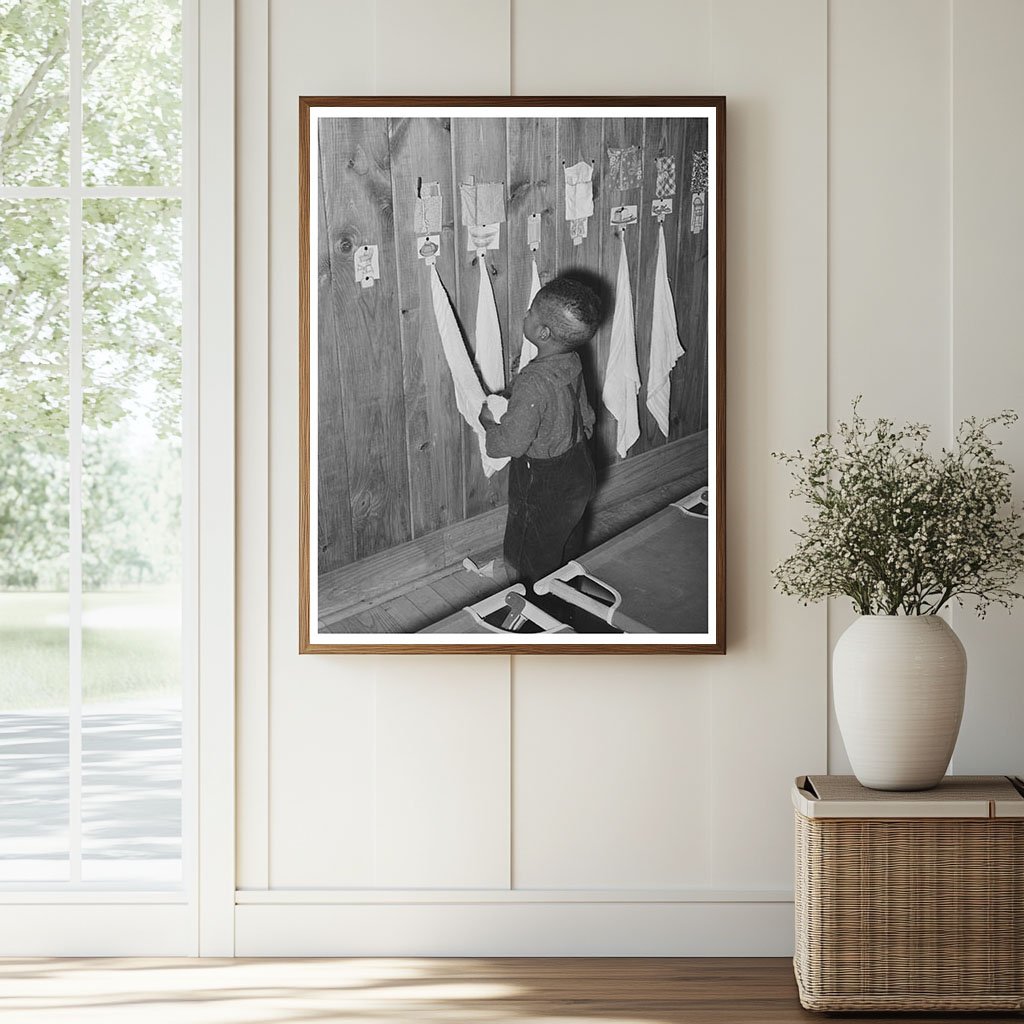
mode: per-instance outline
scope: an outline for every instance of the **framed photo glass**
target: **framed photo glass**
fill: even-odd
[[[501,98],[301,97],[300,102],[300,652],[724,653],[725,257],[725,103],[723,98]]]

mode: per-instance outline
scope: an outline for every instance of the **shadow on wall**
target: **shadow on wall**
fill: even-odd
[[[573,266],[563,271],[560,276],[575,280],[587,286],[597,294],[601,303],[602,317],[598,333],[610,324],[615,305],[615,288],[612,282],[600,274],[586,268]],[[597,355],[593,347],[587,346],[577,351],[582,361],[585,384],[590,401],[596,412],[601,408],[600,379]],[[607,479],[609,466],[605,460],[597,460],[596,467],[599,486]],[[588,509],[587,521],[591,517]]]

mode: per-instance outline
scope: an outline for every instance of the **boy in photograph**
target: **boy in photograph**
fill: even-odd
[[[557,278],[539,290],[523,321],[524,337],[536,346],[537,355],[520,371],[513,384],[507,411],[498,424],[485,404],[479,418],[486,431],[486,452],[493,457],[510,456],[508,514],[502,550],[509,576],[531,585],[580,553],[584,512],[595,491],[596,477],[588,442],[596,418],[587,396],[578,349],[594,337],[601,320],[600,300],[592,289],[574,279]]]

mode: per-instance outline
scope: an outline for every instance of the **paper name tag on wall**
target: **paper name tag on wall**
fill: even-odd
[[[354,251],[354,279],[365,289],[373,287],[374,281],[380,278],[378,245],[361,245]]]
[[[495,250],[499,248],[500,236],[500,224],[494,223],[475,226],[469,226],[467,233],[467,250],[474,250],[478,252],[486,250]]]
[[[695,234],[700,232],[704,229],[706,217],[706,195],[708,187],[708,153],[704,150],[698,150],[694,152],[691,174],[691,212],[690,231]]]
[[[414,214],[414,233],[419,236],[440,234],[442,226],[442,197],[439,182],[422,182],[416,200]]]
[[[638,217],[638,209],[637,205],[625,205],[617,207],[613,207],[611,211],[610,222],[613,226],[624,226],[637,223]]]
[[[695,234],[699,233],[703,230],[705,223],[705,212],[706,202],[704,193],[693,194],[691,201],[691,212],[690,231]]]
[[[673,207],[673,199],[656,199],[651,201],[651,215],[661,221],[668,215],[672,213]]]
[[[440,251],[440,234],[417,237],[417,252],[418,258],[426,261],[428,265],[432,265],[435,261]]]
[[[527,222],[527,242],[529,251],[536,252],[539,248],[541,237],[541,214],[534,213],[529,215]]]

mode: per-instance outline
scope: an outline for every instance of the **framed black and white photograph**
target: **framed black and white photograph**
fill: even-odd
[[[305,653],[724,653],[725,193],[725,102],[723,98],[304,97],[300,98],[300,652]]]

